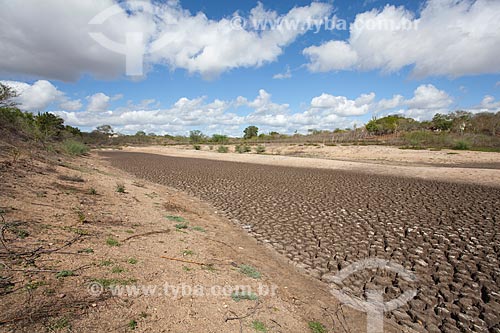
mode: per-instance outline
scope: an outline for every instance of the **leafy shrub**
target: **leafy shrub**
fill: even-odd
[[[224,146],[219,146],[217,150],[220,153],[228,153],[229,150],[228,147]]]
[[[201,146],[199,145],[193,145],[193,148],[196,150],[201,150]]]
[[[62,146],[65,152],[70,155],[74,155],[73,156],[86,154],[89,150],[89,148],[84,144],[80,142],[70,139],[66,139],[62,144]]]
[[[255,150],[257,154],[261,154],[265,152],[266,150],[266,148],[264,146],[260,145],[256,147]]]
[[[458,141],[457,141],[454,146],[453,149],[458,150],[469,150],[470,148],[467,142],[462,140]]]
[[[235,147],[235,151],[239,153],[244,153],[251,152],[251,147],[246,145],[236,145]]]

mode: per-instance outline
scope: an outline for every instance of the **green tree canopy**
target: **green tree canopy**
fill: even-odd
[[[254,137],[258,136],[258,128],[255,126],[248,126],[244,131],[244,139],[250,139]]]

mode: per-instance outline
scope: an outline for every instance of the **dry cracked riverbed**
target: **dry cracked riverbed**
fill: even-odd
[[[405,281],[393,272],[369,269],[358,272],[343,281],[340,286],[361,298],[366,290],[383,288],[385,300],[392,299],[413,288],[418,290],[417,296],[407,304],[388,314],[398,322],[421,331],[438,332],[500,332],[500,232],[498,225],[500,218],[500,188],[373,175],[343,171],[271,166],[188,158],[172,157],[141,153],[105,152],[103,156],[110,158],[112,165],[148,180],[179,189],[209,202],[231,219],[245,228],[256,238],[271,245],[279,252],[319,279],[330,276],[354,262],[368,258],[383,258],[399,264],[415,273],[418,282]]]

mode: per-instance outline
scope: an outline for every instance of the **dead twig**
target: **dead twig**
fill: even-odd
[[[255,313],[257,309],[260,304],[260,302],[261,301],[257,300],[255,306],[246,314],[242,316],[228,317],[225,319],[225,323],[226,322],[233,320],[241,320],[251,316]]]
[[[168,230],[164,230],[152,231],[144,233],[131,236],[124,239],[123,241],[126,241],[135,238],[139,237],[152,235],[154,234],[158,234],[169,233],[170,231],[170,229],[166,229]]]
[[[211,264],[210,264],[199,262],[188,260],[177,258],[169,257],[165,256],[161,256],[161,258],[167,259],[169,260],[183,262],[188,263],[195,264],[203,266],[211,266]]]

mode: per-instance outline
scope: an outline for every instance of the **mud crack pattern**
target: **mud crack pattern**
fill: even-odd
[[[498,226],[500,218],[500,192],[498,188],[356,173],[345,171],[284,167],[175,157],[139,153],[107,152],[101,154],[110,158],[113,165],[142,178],[179,189],[210,203],[261,241],[269,243],[279,252],[318,278],[333,274],[355,261],[372,257],[389,259],[416,273],[418,294],[411,302],[389,314],[397,322],[421,331],[436,332],[500,332],[500,236]],[[366,270],[343,281],[351,292],[361,297],[366,289],[382,286],[389,300],[396,297],[408,287],[398,279],[397,274]]]

